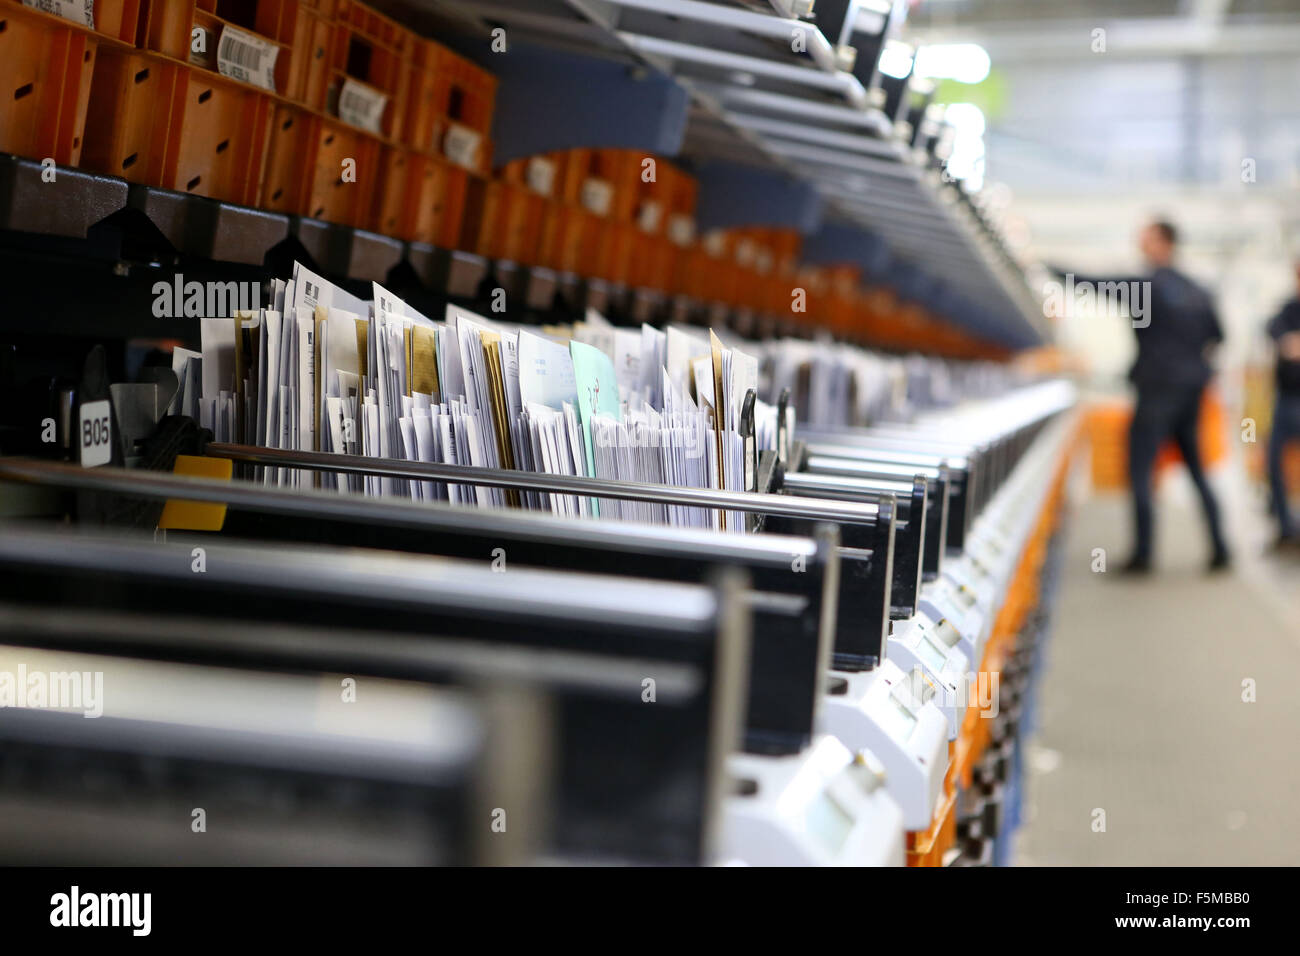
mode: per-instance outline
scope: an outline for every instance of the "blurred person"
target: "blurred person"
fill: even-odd
[[[1138,355],[1128,375],[1138,394],[1129,433],[1129,473],[1134,515],[1134,549],[1121,569],[1128,574],[1147,573],[1152,567],[1153,527],[1152,481],[1155,461],[1162,444],[1171,437],[1178,447],[1200,498],[1213,553],[1207,569],[1217,572],[1230,566],[1230,555],[1222,532],[1219,506],[1204,472],[1197,439],[1203,394],[1213,374],[1206,355],[1208,347],[1223,341],[1222,329],[1209,293],[1173,266],[1178,239],[1177,229],[1166,220],[1153,220],[1140,231],[1137,244],[1150,274],[1136,277],[1075,277],[1075,284],[1089,282],[1099,289],[1105,282],[1146,289],[1143,321],[1133,323]]]
[[[1295,265],[1297,293],[1268,324],[1267,332],[1277,346],[1276,377],[1276,399],[1268,451],[1268,469],[1273,507],[1278,523],[1277,547],[1300,543],[1289,509],[1282,465],[1284,448],[1288,441],[1300,439],[1300,261]]]

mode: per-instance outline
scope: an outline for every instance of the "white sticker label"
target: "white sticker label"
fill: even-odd
[[[553,191],[556,172],[556,163],[543,157],[533,157],[528,162],[525,176],[528,187],[533,191],[545,196],[551,196]]]
[[[344,81],[339,97],[338,106],[338,114],[340,119],[352,125],[377,134],[381,134],[381,124],[388,97],[382,92],[348,77]]]
[[[669,238],[676,244],[680,246],[688,246],[695,240],[695,222],[690,216],[678,213],[669,218],[667,230]]]
[[[478,159],[481,136],[476,130],[451,122],[444,137],[443,149],[446,156],[451,162],[470,170],[476,170],[478,166]]]
[[[581,191],[581,201],[583,206],[592,213],[602,217],[608,215],[613,201],[613,186],[606,181],[595,178],[589,178],[583,183]]]
[[[220,74],[275,92],[274,70],[279,48],[260,37],[228,25],[222,30],[218,46],[217,65]]]
[[[107,464],[112,458],[111,409],[108,399],[82,404],[80,411],[80,458],[82,466],[91,467]]]
[[[649,200],[642,204],[638,219],[639,226],[642,231],[653,234],[658,232],[663,216],[663,205],[657,201]]]
[[[22,0],[25,6],[50,14],[82,24],[89,28],[94,29],[94,0]]]
[[[743,267],[749,267],[753,265],[757,257],[758,248],[752,240],[745,238],[737,244],[735,252],[735,259],[737,263]]]

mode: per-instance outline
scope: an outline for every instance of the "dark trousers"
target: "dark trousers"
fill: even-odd
[[[1198,445],[1198,425],[1203,387],[1163,386],[1139,388],[1137,402],[1129,433],[1129,468],[1134,507],[1135,535],[1134,557],[1147,561],[1151,557],[1153,530],[1152,482],[1155,459],[1162,444],[1170,437],[1176,442],[1200,497],[1212,544],[1217,552],[1227,550],[1221,532],[1218,506],[1203,471]]]
[[[1300,439],[1300,394],[1279,393],[1276,403],[1268,450],[1268,466],[1274,513],[1279,523],[1279,534],[1283,537],[1295,536],[1296,530],[1289,513],[1282,467],[1283,450],[1288,441]]]

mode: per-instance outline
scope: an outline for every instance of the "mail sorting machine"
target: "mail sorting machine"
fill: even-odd
[[[548,713],[527,686],[427,686],[411,680],[364,679],[368,719],[358,724],[359,711],[320,707],[331,687],[326,675],[149,661],[104,652],[124,628],[165,626],[168,641],[220,641],[211,624],[98,613],[73,621],[67,615],[6,604],[0,612],[0,672],[11,675],[58,674],[75,681],[81,710],[75,714],[9,703],[0,715],[0,860],[6,865],[408,865],[527,862],[520,827],[494,841],[482,839],[470,816],[480,786],[509,806],[529,794],[541,765],[528,757],[549,746]],[[32,643],[59,645],[73,637],[95,653],[33,649]],[[507,775],[493,753],[510,753],[518,763]]]
[[[902,557],[897,546],[897,503],[892,493],[885,491],[864,502],[837,502],[809,497],[732,494],[481,469],[291,452],[212,444],[207,451],[248,463],[334,468],[395,477],[434,477],[527,490],[563,491],[680,504],[708,504],[765,515],[767,523],[807,527],[811,521],[835,518],[843,534],[853,534],[854,546],[838,548],[845,583],[838,588],[834,650],[837,660],[864,664],[884,660],[889,614],[896,609],[891,595],[896,561],[909,560],[913,577],[919,575],[920,547],[914,547]],[[860,766],[882,768],[885,788],[902,810],[902,827],[923,828],[947,762],[943,714],[922,695],[922,689],[899,673],[863,686],[849,696],[860,713],[869,714],[864,723],[831,734],[857,755]],[[742,758],[742,792],[763,799],[737,802],[767,825],[774,836],[755,845],[784,850],[754,862],[815,862],[822,854],[808,854],[807,835],[823,832],[807,819],[826,815],[812,809],[825,801],[808,789],[811,780],[822,780],[824,772],[807,770],[812,761],[823,762],[816,749],[782,747],[774,736],[759,734],[747,741],[751,757]],[[823,707],[835,704],[853,685],[852,676],[827,672],[825,663],[807,665],[787,674],[812,671],[822,676]],[[693,547],[705,547],[711,560],[735,538],[720,532],[707,532]],[[777,661],[792,651],[789,640],[775,633],[762,640],[782,642],[784,650],[760,652],[763,659]],[[798,563],[788,545],[782,545],[785,561],[778,572],[787,579]],[[925,486],[921,483],[912,521],[923,523]],[[793,803],[801,808],[792,821],[772,813]],[[754,860],[752,846],[735,846],[734,857]],[[792,758],[783,762],[767,760],[777,748]],[[894,823],[897,838],[884,845],[901,848],[903,833]],[[756,705],[768,696],[750,687]],[[756,833],[759,824],[752,821],[743,832]],[[848,837],[852,826],[833,830]],[[914,720],[910,724],[898,718],[905,713]],[[774,471],[759,465],[757,474]]]
[[[821,525],[813,537],[747,536],[610,522],[580,522],[532,513],[478,510],[269,488],[242,482],[226,483],[11,460],[0,463],[0,476],[91,492],[220,501],[228,507],[225,530],[244,538],[334,543],[485,560],[498,553],[513,567],[541,563],[578,572],[594,568],[673,580],[706,579],[718,565],[739,569],[751,580],[743,599],[754,624],[742,751],[731,758],[738,791],[728,804],[721,859],[758,863],[902,863],[902,816],[870,754],[850,751],[842,742],[816,730],[833,641],[856,653],[879,653],[888,594],[890,509],[753,494],[735,502],[736,495],[658,488],[659,501],[709,502],[863,523],[877,528],[884,542],[851,558],[860,571],[844,578],[835,525]],[[476,470],[464,480],[525,484],[542,476]],[[582,490],[656,498],[643,487],[626,488],[575,478]],[[332,468],[376,468],[374,459],[345,459],[313,455],[312,462]]]
[[[502,575],[464,561],[358,550],[205,542],[199,573],[191,544],[17,525],[0,540],[0,633],[12,660],[43,651],[53,672],[98,668],[115,681],[109,659],[245,672],[341,676],[357,690],[344,716],[325,690],[297,701],[345,726],[326,740],[318,720],[267,728],[245,720],[233,729],[194,711],[189,695],[158,680],[106,687],[106,717],[9,708],[0,710],[4,804],[22,812],[7,817],[0,856],[50,862],[14,821],[38,823],[60,861],[209,860],[287,862],[305,855],[293,839],[322,841],[321,859],[337,862],[343,848],[360,844],[364,852],[348,862],[374,862],[406,839],[405,862],[517,861],[699,863],[717,858],[727,780],[725,760],[741,721],[749,630],[741,579],[724,573],[709,586],[521,569]],[[384,705],[384,684],[394,681],[440,688],[432,702],[447,711],[462,697],[468,710],[458,719],[426,704],[422,716],[449,720],[404,736],[388,729],[403,713]],[[211,844],[194,856],[187,829],[192,807],[204,808]],[[472,723],[475,698],[517,700],[507,712]],[[221,720],[252,697],[235,681]],[[355,731],[356,714],[382,725],[369,741]],[[656,681],[653,706],[642,699],[647,676]],[[97,824],[119,820],[133,838],[124,849],[121,829]],[[58,836],[67,820],[79,825],[71,837]]]
[[[989,663],[988,646],[999,611],[1005,607],[1024,553],[1052,489],[1059,489],[1062,459],[1068,449],[1074,393],[1070,386],[1057,382],[1038,386],[952,414],[930,414],[912,425],[833,430],[804,428],[791,464],[802,489],[851,500],[868,493],[874,475],[894,475],[894,467],[924,468],[927,475],[947,471],[951,507],[937,574],[927,571],[913,615],[894,619],[887,654],[904,671],[924,674],[944,709],[952,751],[969,744],[971,704],[980,703],[991,724],[998,724],[999,740],[1015,740],[1014,708],[1003,715],[1000,701],[990,701],[992,675],[1011,676],[1016,687],[1021,678]],[[969,785],[960,798],[976,807],[964,828],[982,833],[977,856],[991,856],[997,806],[972,799]],[[1009,756],[1004,750],[996,755],[993,788],[1006,776]],[[831,717],[849,718],[852,709],[830,708]],[[959,776],[971,779],[964,762]],[[869,672],[858,680],[879,679]]]
[[[903,671],[886,658],[882,632],[876,636],[828,611],[827,593],[851,596],[856,589],[834,581],[838,571],[832,558],[819,575],[818,543],[800,545],[771,538],[767,568],[752,554],[746,560],[766,572],[768,590],[757,600],[759,588],[748,599],[756,618],[761,618],[751,675],[745,755],[732,757],[733,769],[741,778],[740,793],[731,799],[726,856],[755,862],[890,862],[900,843],[891,835],[897,831],[897,810],[884,791],[902,804],[909,829],[922,830],[934,814],[947,757],[941,746],[952,726],[929,699],[935,690],[924,681],[907,681]],[[574,564],[649,552],[635,574],[656,566],[669,578],[702,571],[698,557],[690,571],[692,553],[718,552],[722,541],[708,541],[708,534],[685,535],[676,553],[665,528],[631,530],[630,526],[580,525],[600,541],[573,548]],[[353,518],[351,534],[340,534],[346,524],[331,517],[327,536],[331,540],[425,551],[437,525],[412,526],[440,509],[366,502],[373,510]],[[461,519],[465,557],[479,553],[489,541],[507,541],[524,556],[551,559],[569,543],[545,536],[556,520],[537,516],[495,515],[498,524],[477,529],[463,525],[466,512],[437,516],[443,523],[438,540],[448,540],[446,522]],[[831,558],[852,555],[863,573],[858,582],[874,582],[876,621],[885,608],[896,618],[900,609],[889,597],[891,549],[888,543],[890,502],[888,491],[873,491],[877,498],[872,552],[858,547],[834,548],[826,532],[820,534],[821,552]],[[277,531],[268,516],[300,515],[341,505],[336,495],[317,502],[310,495],[246,488],[231,506],[259,513],[258,534],[300,539],[309,525],[301,521],[281,522]],[[840,507],[838,516],[826,501],[762,504],[770,496],[750,495],[749,510],[768,512],[769,520],[837,519],[856,536],[870,523]],[[317,456],[328,462],[307,462],[302,454],[227,449],[224,452],[263,462],[299,455],[292,464],[416,476],[410,470],[431,469],[403,462],[341,461],[339,456]],[[825,735],[813,740],[819,693],[808,694],[809,674],[821,675],[828,633],[834,631],[835,663],[857,671],[831,675],[821,724],[837,726],[858,757]],[[569,486],[557,490],[736,506],[689,489],[614,488],[584,479],[567,479]],[[480,470],[435,466],[432,471],[463,471],[473,482],[528,487],[542,476],[501,473],[491,477]],[[141,491],[138,475],[124,481],[104,472],[70,471],[65,478],[73,486],[116,481],[119,489]],[[811,566],[800,588],[772,578],[784,572],[771,559],[780,552],[782,563]],[[159,495],[179,493],[167,482],[185,481],[164,476],[148,476]],[[204,491],[213,501],[234,497],[235,488],[224,484]],[[890,786],[883,788],[871,753],[881,753]],[[890,654],[904,655],[917,645],[891,641]],[[8,463],[9,476],[34,480],[21,466]],[[809,641],[807,619],[816,617],[820,638]],[[951,637],[951,621],[939,621],[938,634]],[[803,666],[789,666],[801,658],[793,648],[815,649],[802,657]],[[924,522],[925,499],[918,501],[916,522]],[[572,540],[575,526],[552,530]],[[942,488],[942,472],[926,477]],[[186,487],[187,497],[198,497],[199,488]],[[251,532],[236,520],[232,524],[244,535]],[[782,623],[780,607],[794,614]],[[785,674],[785,689],[771,675]],[[800,793],[805,799],[793,803],[788,794]],[[472,513],[474,521],[488,520],[480,511]],[[745,563],[734,549],[731,563]],[[504,527],[516,519],[524,519],[517,527]],[[921,549],[912,551],[919,566]]]
[[[944,740],[951,746],[968,713],[967,668],[983,660],[970,620],[956,628],[957,613],[928,619],[918,611],[917,584],[907,599],[880,599],[897,621],[898,639],[889,641],[889,653],[905,666],[886,659],[886,644],[871,646],[856,641],[853,627],[838,628],[834,659],[843,672],[831,674],[822,725],[854,749],[876,755],[885,769],[888,788],[902,806],[907,829],[923,834],[933,826],[947,767]],[[938,501],[946,498],[945,471],[949,463],[957,465],[960,491],[971,506],[961,509],[953,531],[964,544],[976,509],[988,503],[991,489],[1003,483],[1031,440],[1074,401],[1069,387],[1051,387],[1023,392],[1004,404],[978,411],[962,432],[985,435],[972,446],[945,449],[932,474]],[[480,479],[507,487],[597,492],[621,497],[672,500],[683,491],[627,486],[612,494],[613,487],[625,483],[585,484],[583,479],[566,479],[544,486],[552,478],[475,470]],[[896,536],[889,560],[911,560],[909,575],[913,582],[924,576],[924,518],[931,477],[918,473],[913,482],[916,545],[899,550]],[[467,470],[392,462],[377,466],[372,459],[358,459],[348,465],[360,471],[403,477],[462,475],[467,482],[473,475]],[[886,482],[870,488],[824,480],[828,495],[866,500],[887,511],[892,508],[897,487]],[[300,464],[307,460],[301,454],[216,446],[211,450],[248,462]],[[863,523],[843,524],[842,558],[870,543]],[[793,508],[767,509],[767,528],[792,527],[808,520]],[[946,578],[934,573],[926,594],[943,595],[950,579],[969,580],[958,561]],[[998,584],[982,596],[987,626],[1001,602]],[[942,548],[930,547],[935,558],[958,545],[951,538]],[[918,426],[919,441],[925,444],[928,424]],[[1030,408],[1027,414],[1008,415],[1007,408]],[[1007,561],[1016,551],[995,545]],[[803,507],[819,507],[812,498],[803,500]],[[936,527],[948,529],[943,511]],[[985,421],[984,432],[974,430],[978,421]],[[899,720],[900,713],[911,713],[913,720]],[[885,575],[892,583],[899,579],[897,572]],[[958,646],[966,633],[966,654]],[[817,493],[810,484],[801,493]],[[966,591],[957,592],[965,607]],[[940,660],[939,647],[948,648]]]

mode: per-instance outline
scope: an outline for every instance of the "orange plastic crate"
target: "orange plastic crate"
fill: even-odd
[[[668,293],[671,289],[677,251],[677,246],[665,237],[639,232],[634,239],[627,281],[637,287]]]
[[[568,202],[583,204],[592,212],[602,214],[585,201],[584,193],[589,187],[589,181],[595,180],[607,184],[610,190],[609,208],[603,213],[606,217],[622,221],[632,221],[638,206],[641,181],[642,162],[647,156],[639,151],[620,149],[583,149],[570,150],[557,154],[560,164],[558,196]]]
[[[435,41],[415,37],[410,58],[406,65],[409,75],[404,117],[402,126],[404,142],[415,149],[425,152],[439,151],[446,125],[445,109],[441,99],[439,73],[443,66],[447,50]]]
[[[314,148],[320,129],[319,117],[308,110],[285,104],[276,104],[268,138],[266,167],[258,207],[275,212],[306,215],[313,178],[306,173],[314,162]]]
[[[1122,401],[1097,402],[1088,410],[1086,427],[1091,446],[1091,483],[1095,490],[1123,490],[1128,488],[1128,434],[1133,412],[1132,405]],[[1198,426],[1198,442],[1203,466],[1212,467],[1226,460],[1227,452],[1224,438],[1226,411],[1216,389],[1210,388],[1204,392]],[[1157,483],[1169,469],[1183,460],[1175,444],[1170,440],[1162,445],[1155,462],[1154,479]]]
[[[450,165],[444,165],[440,187],[436,197],[435,213],[436,229],[432,240],[435,245],[449,249],[460,249],[469,192],[474,184],[481,181],[465,169]]]
[[[671,291],[675,294],[702,300],[706,299],[707,277],[717,265],[718,260],[709,254],[699,242],[682,249],[676,260]]]
[[[93,32],[57,17],[6,2],[0,6],[0,102],[7,104],[0,114],[0,151],[40,159],[51,158],[58,164],[77,165],[80,160],[92,78],[99,41]]]
[[[249,205],[255,204],[260,194],[274,99],[246,84],[155,54],[101,49],[93,81],[82,156],[83,166],[137,182]]]
[[[497,173],[497,177],[502,181],[521,186],[527,186],[527,171],[529,158],[522,158],[511,161],[500,168]]]
[[[560,272],[578,274],[583,272],[584,236],[589,229],[596,229],[599,220],[576,205],[555,200],[546,200],[544,206],[543,223],[537,264]]]
[[[487,258],[507,260],[526,265],[538,265],[546,200],[527,188],[497,180],[485,182],[475,182],[470,189],[470,197],[465,218],[465,248]]]
[[[497,81],[495,76],[468,60],[444,49],[439,53],[434,80],[434,105],[437,111],[436,148],[449,158],[456,160],[448,136],[470,134],[479,140],[474,161],[465,165],[473,171],[485,174],[492,167],[492,149],[489,137],[494,109]],[[422,145],[423,139],[415,145]]]
[[[380,160],[381,143],[376,137],[333,118],[316,116],[314,120],[311,163],[306,169],[308,180],[307,201],[302,214],[315,218],[363,228],[369,218],[372,198],[382,176]],[[343,180],[346,159],[356,161],[356,182]]]
[[[460,231],[460,218],[463,214],[464,172],[435,157],[402,147],[385,147],[381,164],[381,175],[375,198],[375,206],[370,228],[381,233],[411,241],[445,245],[449,235],[453,244]]]
[[[626,284],[630,279],[631,262],[635,241],[640,231],[633,223],[614,220],[601,220],[599,228],[592,233],[596,239],[592,265],[588,274],[613,282]]]
[[[133,46],[137,40],[137,32],[144,0],[95,0],[93,7],[93,26],[87,26],[81,18],[61,17],[55,14],[42,13],[24,4],[22,0],[0,0],[0,20],[6,19],[7,8],[20,7],[29,13],[48,18],[63,25],[74,25],[79,28],[91,30],[101,38],[108,38]]]
[[[379,126],[379,135],[390,141],[401,141],[407,110],[407,96],[411,79],[410,60],[417,44],[417,37],[408,29],[355,0],[337,0],[336,15],[328,60],[330,72],[329,107],[331,113],[338,115],[339,99],[345,83],[349,78],[383,94],[386,100]]]
[[[282,43],[288,51],[289,63],[284,86],[279,89],[282,96],[317,109],[323,109],[327,103],[330,77],[329,54],[333,36],[334,0],[257,0],[255,26],[257,31]]]
[[[644,182],[639,164],[634,167],[635,179],[635,196],[634,217],[643,230],[655,235],[668,235],[670,223],[676,214],[694,218],[694,180],[672,163],[661,158],[656,158],[655,181]],[[646,158],[635,154],[639,161]]]
[[[271,92],[320,108],[325,104],[327,78],[325,58],[333,32],[327,8],[321,9],[322,0],[148,0],[140,27],[143,46],[198,68],[220,73],[218,54],[228,27],[251,36],[276,49]],[[252,85],[267,89],[262,83],[250,81]],[[245,64],[252,70],[256,63]]]
[[[268,142],[266,170],[259,206],[272,211],[294,214],[362,228],[376,228],[375,198],[387,181],[382,142],[377,138],[329,116],[282,103],[276,110]],[[355,181],[343,179],[350,169],[355,170]],[[354,165],[345,167],[344,160],[352,160]]]

